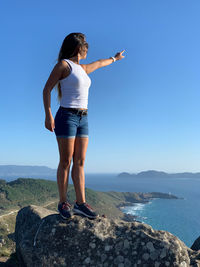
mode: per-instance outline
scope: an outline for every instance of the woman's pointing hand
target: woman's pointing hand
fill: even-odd
[[[117,53],[116,52],[115,59],[118,60],[119,60],[125,57],[126,56],[121,55],[123,54],[125,50],[122,51]]]

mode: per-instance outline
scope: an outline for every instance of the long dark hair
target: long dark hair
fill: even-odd
[[[83,47],[89,47],[87,42],[85,40],[85,35],[82,33],[69,33],[71,34],[67,35],[63,41],[62,45],[60,49],[57,61],[59,62],[63,59],[67,59],[76,56],[81,51]],[[60,100],[62,95],[61,90],[60,82],[58,82],[57,85],[58,95],[58,99]]]

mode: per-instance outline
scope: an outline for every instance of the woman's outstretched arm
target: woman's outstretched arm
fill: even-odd
[[[83,67],[87,74],[88,74],[98,69],[99,68],[104,67],[108,65],[109,65],[114,62],[113,58],[111,57],[107,59],[101,59],[93,62],[89,64],[81,64],[82,68]],[[114,58],[117,60],[119,60],[125,57],[121,54],[123,54],[125,50],[122,51],[117,53],[116,54]]]

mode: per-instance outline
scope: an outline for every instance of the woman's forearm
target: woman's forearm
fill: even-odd
[[[114,62],[112,58],[107,58],[109,59],[101,59],[99,60],[100,64],[101,67],[105,67],[105,66],[109,65]]]
[[[115,61],[115,60],[119,60],[125,57],[121,54],[123,54],[125,50],[122,51],[115,54],[114,59],[111,57],[107,59],[103,59],[97,60],[101,63],[99,63],[101,68],[102,67],[109,65]]]
[[[44,106],[46,117],[49,116],[51,116],[52,115],[51,110],[51,92],[49,90],[45,90],[44,88],[43,93],[43,100]]]

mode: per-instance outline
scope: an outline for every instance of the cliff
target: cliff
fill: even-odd
[[[53,211],[34,205],[30,205],[21,209],[18,213],[16,219],[15,232],[16,250],[21,266],[46,266],[44,267],[53,266],[79,266],[83,267],[90,266],[109,267],[113,266],[124,267],[152,267],[175,266],[179,267],[196,266],[200,266],[198,260],[200,257],[200,250],[196,251],[189,248],[178,238],[169,232],[161,230],[155,230],[149,225],[139,222],[128,222],[118,219],[109,219],[102,216],[94,220],[76,215],[71,219],[66,221]]]

